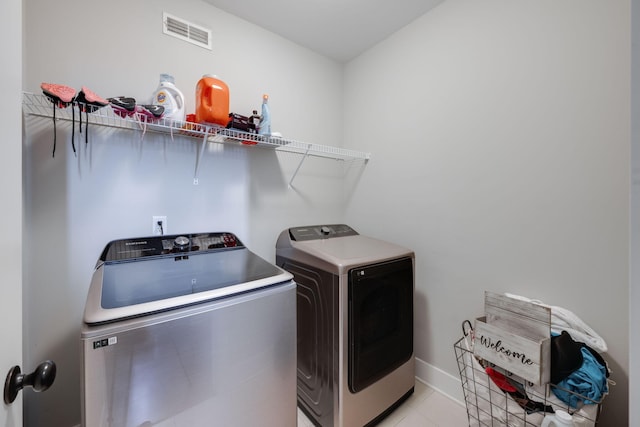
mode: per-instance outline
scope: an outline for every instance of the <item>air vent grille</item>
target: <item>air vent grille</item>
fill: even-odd
[[[163,33],[180,39],[196,45],[210,50],[212,49],[211,34],[211,30],[202,27],[191,23],[185,20],[169,14],[165,12],[163,15]]]

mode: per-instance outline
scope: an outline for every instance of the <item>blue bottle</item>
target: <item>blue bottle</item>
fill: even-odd
[[[260,124],[259,127],[258,134],[262,135],[271,136],[271,119],[269,107],[268,102],[268,95],[264,93],[263,99]]]

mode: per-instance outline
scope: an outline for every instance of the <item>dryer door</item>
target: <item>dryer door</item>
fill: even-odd
[[[413,353],[413,262],[411,258],[404,258],[378,264],[355,268],[349,272],[349,351],[349,389],[355,393],[365,388],[391,372],[411,358]]]

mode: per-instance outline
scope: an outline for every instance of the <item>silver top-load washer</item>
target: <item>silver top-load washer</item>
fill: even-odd
[[[276,264],[293,274],[297,287],[297,383],[298,405],[317,426],[328,427],[368,426],[376,424],[413,393],[415,383],[413,339],[414,252],[400,245],[361,235],[346,224],[332,224],[295,227],[283,230],[276,243]]]
[[[233,233],[221,232],[136,238],[113,241],[106,246],[96,265],[88,292],[81,333],[82,357],[82,425],[87,427],[173,425],[206,426],[216,425],[294,427],[297,419],[295,400],[295,285],[290,274],[250,252]]]

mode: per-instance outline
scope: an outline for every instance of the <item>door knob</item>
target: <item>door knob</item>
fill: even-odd
[[[53,384],[56,374],[56,366],[54,362],[50,360],[46,360],[39,365],[32,374],[22,374],[19,366],[15,366],[10,369],[5,382],[4,391],[4,401],[7,405],[12,403],[17,396],[18,392],[26,386],[31,386],[37,392],[45,391]]]

